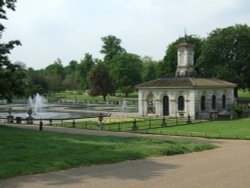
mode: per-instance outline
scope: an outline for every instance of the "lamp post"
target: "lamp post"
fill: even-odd
[[[168,126],[167,125],[166,121],[166,117],[164,115],[163,117],[161,126],[164,127]]]
[[[132,129],[134,131],[138,130],[139,127],[138,127],[136,119],[134,119]]]
[[[189,124],[191,124],[192,123],[190,114],[188,114],[188,119],[186,123]]]
[[[98,118],[99,124],[98,125],[100,129],[103,129],[104,128],[104,124],[102,122],[104,118],[104,115],[101,113],[99,113]]]
[[[40,118],[39,126],[39,130],[42,131],[43,129],[43,123],[41,119]]]

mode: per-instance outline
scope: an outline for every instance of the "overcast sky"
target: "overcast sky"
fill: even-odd
[[[122,46],[129,52],[137,54],[141,56],[149,56],[156,60],[162,59],[168,45],[179,37],[184,35],[184,29],[186,28],[188,34],[193,34],[203,37],[207,37],[208,33],[217,28],[221,28],[237,24],[246,24],[250,25],[250,0],[18,0],[15,12],[8,12],[9,21],[4,21],[4,24],[7,28],[3,34],[2,40],[6,41],[17,39],[22,42],[22,46],[17,47],[12,51],[11,60],[24,62],[27,67],[32,67],[36,69],[44,68],[55,61],[59,57],[62,61],[64,66],[68,64],[70,60],[75,60],[79,61],[83,58],[85,53],[91,53],[95,59],[104,57],[100,52],[102,44],[101,37],[109,35],[114,35],[122,40]]]

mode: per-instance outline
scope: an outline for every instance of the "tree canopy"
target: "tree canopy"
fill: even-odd
[[[125,49],[121,47],[121,39],[118,38],[112,35],[107,35],[109,36],[102,37],[103,44],[102,48],[100,52],[103,54],[104,54],[104,63],[108,64],[109,65],[114,57],[117,55],[121,54],[127,51]]]
[[[20,41],[16,40],[14,40],[7,43],[0,43],[0,99],[6,99],[10,101],[12,100],[14,96],[23,95],[25,94],[25,75],[24,71],[20,65],[16,64],[12,64],[8,57],[12,49],[16,46],[21,45]],[[16,0],[3,0],[1,1],[0,2],[0,19],[7,19],[6,13],[6,9],[11,9],[9,10],[15,11],[15,6]],[[5,28],[3,24],[1,22],[0,25],[0,39],[2,36],[2,34]]]
[[[90,94],[94,96],[100,95],[103,96],[104,101],[106,101],[106,97],[109,93],[110,94],[114,93],[114,88],[112,78],[110,75],[106,64],[102,63],[100,63],[96,65],[96,67],[91,70],[90,75],[90,84],[91,82]]]
[[[146,82],[152,80],[157,79],[158,75],[157,74],[157,69],[158,65],[156,61],[153,61],[151,57],[146,56],[142,58],[141,57],[142,65],[143,65],[142,78],[143,82]]]
[[[246,88],[250,89],[250,79],[249,75],[250,71],[250,28],[246,25],[236,25],[220,29],[216,29],[210,33],[207,39],[202,47],[202,52],[199,59],[198,66],[200,72],[204,73],[217,78],[222,79],[233,82],[238,84],[239,88]]]
[[[81,61],[77,68],[78,72],[77,71],[78,75],[78,80],[80,83],[81,89],[85,90],[90,88],[89,77],[90,70],[92,69],[94,65],[94,61],[91,54],[87,53],[86,53],[83,60],[81,60]]]
[[[113,60],[112,61],[112,67],[111,69],[116,89],[120,89],[121,91],[125,93],[126,97],[128,94],[134,90],[134,86],[142,81],[141,73],[142,69],[142,62],[140,59],[140,57],[134,54],[127,53],[123,53],[123,54],[115,56]]]

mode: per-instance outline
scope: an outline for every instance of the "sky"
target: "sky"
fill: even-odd
[[[201,37],[207,37],[209,33],[218,28],[222,28],[238,24],[245,24],[250,25],[250,0],[145,0],[18,0],[16,4],[16,11],[8,11],[7,15],[8,19],[3,23],[6,27],[1,40],[5,42],[17,39],[21,41],[22,46],[15,47],[9,57],[12,62],[20,61],[35,69],[42,69],[55,62],[57,58],[61,59],[64,66],[67,66],[71,60],[79,61],[84,58],[85,53],[89,53],[95,58],[103,59],[103,54],[99,53],[103,45],[101,38],[108,35],[113,35],[122,40],[121,46],[128,52],[136,54],[142,57],[147,55],[157,61],[163,58],[168,45],[180,37],[184,35],[185,30],[188,35],[192,34]]]

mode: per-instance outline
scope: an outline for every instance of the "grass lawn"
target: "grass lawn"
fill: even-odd
[[[209,137],[207,138],[219,138],[240,139],[250,139],[250,118],[246,118],[246,119],[233,120],[229,121],[211,121],[200,123],[192,124],[188,125],[171,127],[155,129],[151,129],[147,130],[148,133],[155,134],[177,135],[184,136]],[[139,132],[144,132],[145,134],[145,131],[141,131]]]
[[[101,96],[97,96],[95,97],[85,94],[81,91],[66,91],[62,92],[51,93],[50,96],[50,97],[54,97],[58,98],[61,97],[65,97],[68,99],[73,100],[77,99],[79,101],[103,101],[103,97]],[[136,92],[131,93],[128,98],[125,98],[124,93],[118,92],[117,91],[116,96],[110,96],[109,99],[110,101],[125,100],[137,100],[138,98],[138,93]],[[239,90],[238,93],[240,100],[250,100],[250,92],[248,91]]]
[[[81,92],[73,91],[66,91],[62,92],[52,93],[50,95],[50,98],[57,98],[64,97],[70,100],[74,100],[77,99],[77,101],[103,101],[103,97],[101,96],[96,96],[96,97],[85,94]],[[108,97],[109,99],[109,101],[129,100],[135,100],[137,101],[138,96],[137,92],[132,93],[127,97],[129,98],[125,98],[124,94],[122,93],[117,92],[116,95],[117,96],[112,96]]]
[[[248,91],[239,90],[238,92],[238,96],[240,100],[245,101],[243,100],[248,100],[249,102],[250,98],[250,92]]]
[[[112,163],[127,160],[131,160],[140,159],[152,156],[171,155],[212,149],[216,147],[210,144],[184,141],[183,142],[177,141],[152,139],[136,138],[105,137],[91,136],[75,135],[47,132],[42,132],[31,130],[21,129],[10,127],[0,125],[0,175],[0,179],[10,178],[15,176],[33,174],[71,168],[79,166],[84,166],[96,164]]]

